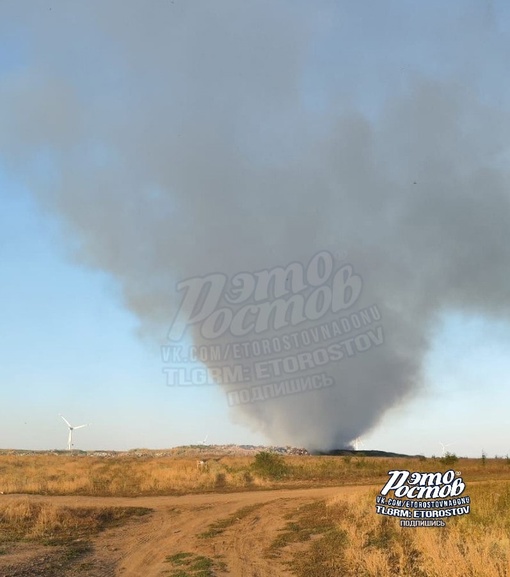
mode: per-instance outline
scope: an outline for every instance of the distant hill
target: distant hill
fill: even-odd
[[[396,457],[405,458],[420,457],[416,455],[409,455],[384,451],[370,450],[336,449],[328,451],[309,451],[303,448],[287,446],[235,445],[205,445],[201,444],[175,447],[167,449],[157,449],[139,448],[126,451],[98,450],[88,451],[75,449],[71,451],[61,450],[44,450],[40,451],[17,449],[0,449],[0,454],[15,455],[20,456],[34,454],[48,454],[65,456],[70,454],[74,456],[89,456],[107,458],[143,457],[148,458],[173,457],[188,457],[214,455],[250,456],[264,451],[288,455],[356,456],[361,457]]]
[[[355,456],[378,457],[388,457],[411,458],[418,458],[420,455],[410,455],[398,453],[376,450],[358,450],[358,451],[351,449],[335,449],[328,451],[311,451],[310,454],[315,455],[343,456]]]

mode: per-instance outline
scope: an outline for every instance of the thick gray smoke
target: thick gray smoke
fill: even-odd
[[[311,351],[381,326],[385,342],[353,356],[279,378],[255,379],[255,356],[240,361],[251,376],[242,386],[224,385],[225,392],[323,372],[334,380],[333,386],[232,407],[233,416],[276,441],[320,448],[343,446],[375,425],[387,409],[406,399],[422,385],[422,364],[436,323],[449,309],[503,315],[509,313],[510,213],[508,158],[509,113],[498,98],[498,76],[509,78],[502,61],[492,60],[493,75],[484,69],[491,55],[508,53],[507,38],[497,34],[485,3],[452,3],[449,15],[430,3],[426,13],[387,4],[383,14],[380,2],[331,3],[207,1],[123,2],[60,3],[51,10],[41,2],[23,14],[22,2],[3,7],[2,26],[14,26],[21,39],[19,53],[12,55],[12,72],[0,79],[0,149],[3,165],[25,179],[46,206],[61,214],[80,244],[76,257],[117,277],[127,306],[138,315],[144,332],[164,341],[185,293],[175,291],[179,281],[216,272],[230,277],[300,262],[305,270],[313,256],[325,250],[334,257],[334,271],[350,263],[363,291],[353,306],[295,326],[234,338],[229,328],[214,345],[279,337],[328,323],[375,304],[381,320],[336,338],[285,352],[266,352],[262,360]],[[311,285],[293,291],[291,275],[283,299],[312,294]],[[197,323],[186,332],[199,344],[210,344]],[[279,297],[271,291],[265,303]],[[181,318],[194,312],[181,309]]]

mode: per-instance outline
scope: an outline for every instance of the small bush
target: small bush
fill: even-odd
[[[225,473],[218,473],[216,474],[215,483],[215,487],[218,488],[223,488],[227,485],[227,481]]]
[[[441,463],[445,465],[451,465],[455,464],[458,460],[458,458],[455,454],[447,452],[440,460]]]
[[[252,466],[253,471],[260,476],[269,479],[280,479],[286,476],[289,472],[289,468],[286,464],[282,456],[267,452],[260,452],[255,456],[255,460]]]

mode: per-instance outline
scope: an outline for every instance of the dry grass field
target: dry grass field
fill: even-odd
[[[358,495],[340,495],[329,500],[315,502],[288,518],[286,527],[272,545],[270,553],[277,557],[282,548],[293,542],[308,541],[310,545],[305,554],[301,551],[293,556],[290,562],[294,574],[300,577],[334,577],[341,576],[386,577],[400,576],[427,577],[500,577],[510,575],[510,483],[498,481],[473,485],[468,492],[472,500],[472,512],[465,517],[448,520],[445,528],[401,528],[398,519],[374,515],[375,490],[369,491],[360,499]],[[311,541],[312,536],[319,537]]]
[[[169,457],[138,457],[126,455],[118,458],[103,458],[84,455],[48,454],[7,455],[0,453],[0,491],[6,494],[13,493],[55,495],[136,496],[183,494],[191,492],[252,490],[274,488],[359,484],[368,485],[384,482],[390,469],[406,469],[418,471],[445,471],[451,468],[460,469],[466,481],[510,479],[510,459],[459,459],[455,464],[448,464],[437,458],[387,458],[356,456],[292,456],[278,457],[280,466],[254,467],[254,457],[225,456],[211,451],[200,455],[199,459],[205,460],[205,465],[197,466],[197,456]]]
[[[0,455],[0,564],[0,575],[79,577],[140,577],[270,577],[510,577],[510,465],[507,459],[460,459],[450,464],[439,459],[308,456],[224,456],[212,453],[200,456],[207,464],[198,466],[196,456],[99,458],[82,455]],[[399,519],[375,515],[375,497],[393,468],[417,471],[445,471],[451,468],[460,471],[467,486],[465,493],[471,497],[471,514],[446,520],[446,527],[400,528]]]

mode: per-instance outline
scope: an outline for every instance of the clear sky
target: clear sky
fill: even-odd
[[[241,422],[225,401],[225,394],[218,386],[166,387],[158,340],[147,335],[136,306],[126,306],[126,274],[109,265],[107,257],[82,258],[79,218],[70,217],[65,200],[80,193],[64,187],[76,165],[86,183],[87,168],[121,166],[119,158],[132,152],[120,142],[128,134],[121,129],[108,141],[98,129],[93,144],[75,145],[87,141],[86,123],[111,121],[111,132],[136,109],[168,97],[177,110],[186,110],[183,93],[155,73],[167,57],[171,68],[175,50],[203,49],[209,45],[189,42],[190,35],[205,33],[234,7],[230,2],[217,2],[218,20],[202,22],[200,1],[189,15],[180,0],[174,0],[181,25],[172,24],[167,2],[154,2],[145,15],[143,2],[112,2],[107,10],[94,1],[86,10],[77,2],[23,2],[0,0],[0,256],[1,267],[0,384],[2,390],[0,448],[50,449],[65,448],[68,433],[59,413],[76,425],[91,423],[75,434],[76,449],[158,448],[200,443],[207,434],[207,443],[266,443],[263,434]],[[381,119],[383,105],[417,76],[440,82],[452,80],[460,92],[476,90],[482,105],[508,113],[509,81],[509,7],[504,1],[412,2],[316,2],[313,10],[301,2],[281,1],[250,9],[260,18],[273,46],[288,17],[288,26],[303,27],[287,42],[293,51],[287,61],[296,63],[300,104],[318,133],[328,127],[327,111],[336,100],[347,110],[355,109],[375,123]],[[510,359],[510,325],[508,311],[443,308],[424,358],[421,386],[404,402],[386,411],[377,426],[362,435],[364,448],[430,455],[440,453],[440,441],[458,455],[479,456],[484,449],[489,456],[510,454]],[[34,126],[19,133],[20,119],[20,99],[37,103],[38,94],[49,102],[42,117],[34,112]],[[93,155],[88,165],[79,164],[59,152],[47,159],[46,138],[66,150]],[[510,146],[500,139],[493,144],[493,164],[504,169]],[[264,165],[263,147],[239,137],[238,147]],[[72,103],[55,101],[54,86],[72,87]],[[168,46],[146,48],[148,43],[165,39],[165,22],[173,34]],[[66,105],[87,111],[73,124],[78,115],[63,116]],[[58,202],[46,201],[55,181],[61,188]],[[143,177],[150,164],[147,160],[132,187],[144,187]],[[142,134],[145,125],[134,122],[130,137],[134,140]],[[175,87],[189,79],[176,65]],[[289,137],[281,154],[292,156],[294,143]],[[291,135],[291,115],[278,129]],[[264,108],[269,128],[273,112],[270,103]],[[160,59],[152,70],[151,50],[157,50]],[[186,254],[187,243],[167,249]],[[172,271],[173,280],[185,279],[186,272]],[[178,114],[164,127],[180,125]],[[158,133],[157,120],[147,129]]]

